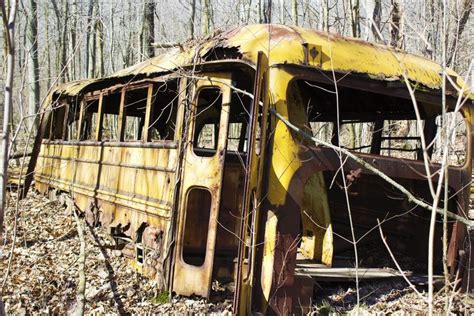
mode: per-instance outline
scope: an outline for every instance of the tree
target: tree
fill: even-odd
[[[3,225],[4,213],[6,202],[6,195],[7,175],[9,152],[9,140],[10,131],[9,124],[12,113],[12,104],[13,82],[15,59],[15,24],[17,5],[16,0],[10,0],[10,7],[8,16],[7,14],[7,8],[4,0],[0,0],[0,8],[2,16],[2,21],[6,31],[5,36],[7,60],[7,70],[4,90],[3,119],[2,132],[0,136],[0,165],[2,169],[1,171],[0,192],[0,237],[3,233]]]
[[[360,5],[359,0],[349,0],[350,10],[351,22],[352,36],[355,37],[360,37]]]
[[[152,45],[154,42],[155,35],[154,34],[154,30],[155,26],[154,21],[155,8],[155,4],[154,0],[153,1],[145,2],[144,5],[144,14],[142,26],[141,39],[142,55],[146,58],[154,57],[154,50]]]
[[[469,17],[473,7],[474,0],[464,0],[462,8],[461,17],[457,25],[456,31],[451,43],[448,51],[447,64],[452,65],[454,61],[458,47],[459,41],[469,19]]]
[[[292,3],[292,16],[293,24],[297,26],[298,24],[298,5],[297,0],[293,0]]]
[[[402,48],[403,44],[403,22],[402,9],[399,0],[392,0],[392,9],[390,15],[390,24],[391,42],[390,40],[391,45],[398,48]]]
[[[38,24],[37,15],[38,9],[36,0],[30,0],[29,3],[28,24],[26,40],[29,49],[28,54],[28,68],[27,66],[28,74],[28,114],[33,115],[37,113],[40,101],[39,69],[38,54]]]
[[[68,1],[63,1],[63,11],[60,10],[57,4],[56,0],[52,0],[51,3],[56,16],[57,26],[58,30],[62,28],[61,32],[59,32],[58,37],[59,43],[58,47],[59,53],[57,56],[56,68],[59,73],[59,78],[61,82],[66,81],[68,73],[67,70],[67,27],[68,23],[67,18],[67,14],[63,14],[63,12],[68,12]]]
[[[201,31],[202,35],[205,35],[209,33],[210,23],[210,5],[209,0],[201,0]]]
[[[92,77],[94,72],[95,58],[95,41],[95,37],[91,36],[92,24],[93,17],[94,7],[96,0],[89,0],[88,7],[87,23],[86,32],[87,32],[86,39],[86,46],[85,77],[90,78]],[[91,46],[91,41],[93,42]],[[92,50],[91,47],[92,46]]]
[[[189,36],[192,40],[195,36],[195,26],[196,8],[196,0],[191,0],[190,7],[191,5],[191,13],[189,21]]]

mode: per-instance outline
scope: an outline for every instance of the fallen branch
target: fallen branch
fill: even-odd
[[[419,199],[399,183],[389,177],[381,171],[364,160],[358,157],[348,150],[320,140],[316,138],[294,125],[274,109],[269,107],[269,112],[274,115],[286,125],[293,130],[305,138],[311,140],[316,143],[327,147],[344,154],[370,171],[377,175],[403,193],[408,199],[408,201],[413,203],[425,209],[432,211],[433,207],[427,203]],[[469,227],[474,227],[474,222],[449,211],[446,210],[447,216],[464,224]],[[444,210],[436,207],[435,211],[440,215],[444,215]]]
[[[80,252],[78,261],[79,279],[77,291],[76,301],[76,305],[74,315],[79,316],[84,315],[85,299],[86,280],[85,273],[85,262],[86,258],[85,249],[85,244],[84,231],[80,220],[74,208],[72,211],[76,224],[79,238],[80,242]]]

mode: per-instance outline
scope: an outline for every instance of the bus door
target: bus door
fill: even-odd
[[[259,303],[253,301],[253,290],[258,288],[259,276],[261,268],[261,263],[257,257],[258,245],[261,244],[261,240],[257,240],[261,234],[260,229],[260,206],[262,202],[262,196],[263,174],[265,158],[265,147],[267,136],[268,92],[268,58],[263,52],[259,52],[253,90],[254,98],[252,104],[247,135],[248,142],[246,167],[247,173],[245,178],[241,217],[243,219],[240,224],[239,236],[240,238],[236,279],[236,287],[234,295],[234,313],[239,314],[251,314],[252,305]],[[259,246],[260,252],[263,246]]]
[[[206,79],[200,79],[195,81],[191,98],[190,107],[187,112],[183,131],[186,141],[183,147],[183,158],[181,176],[181,185],[178,202],[178,206],[174,274],[172,290],[183,295],[197,295],[209,298],[211,286],[221,194],[231,97],[231,81],[230,74],[216,73],[206,74]]]

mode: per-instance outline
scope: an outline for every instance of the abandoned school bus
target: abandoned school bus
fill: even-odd
[[[374,257],[387,255],[377,224],[378,219],[393,253],[420,263],[425,274],[430,213],[367,167],[371,165],[401,185],[421,201],[432,202],[427,179],[428,171],[436,184],[443,153],[440,130],[442,114],[440,66],[428,60],[382,46],[295,27],[276,25],[252,25],[217,34],[200,43],[181,46],[105,78],[67,83],[56,88],[46,104],[36,143],[34,180],[36,189],[44,193],[69,193],[90,224],[106,227],[138,270],[158,280],[160,288],[182,295],[212,296],[212,281],[235,282],[234,312],[300,313],[309,306],[314,286],[313,279],[344,266],[349,278],[354,278],[353,240],[357,241],[360,268],[370,276],[370,269],[390,265],[390,261],[374,262]],[[463,218],[468,218],[472,151],[472,97],[460,95],[455,88],[465,87],[459,76],[450,71],[446,99],[449,113],[455,111],[458,98],[463,100],[460,112],[447,115],[457,126],[449,152],[448,210]],[[466,288],[470,254],[468,225],[449,219],[448,267],[453,278],[457,276]],[[435,251],[435,270],[442,271],[442,220],[436,222]],[[331,147],[314,140],[346,149],[363,161],[364,165]],[[403,77],[414,91],[415,107]]]

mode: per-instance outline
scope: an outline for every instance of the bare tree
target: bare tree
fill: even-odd
[[[89,78],[93,76],[94,70],[93,68],[95,63],[95,46],[94,42],[91,46],[91,41],[94,41],[95,37],[91,36],[92,24],[93,15],[94,9],[94,5],[97,0],[89,0],[88,7],[88,21],[86,30],[87,34],[86,39],[86,47],[85,76]]]
[[[369,23],[369,26],[370,30],[368,30],[369,38],[369,39],[376,40],[382,40],[382,38],[380,38],[381,27],[382,11],[382,0],[373,0],[373,9],[371,23]],[[367,12],[368,16],[370,13],[368,10]]]
[[[155,3],[154,1],[144,2],[144,14],[142,26],[141,38],[142,56],[146,58],[154,57],[154,49],[152,45],[154,42],[155,35],[154,34],[155,22],[154,24]]]
[[[16,0],[11,0],[10,5],[8,16],[7,14],[8,9],[5,4],[4,0],[0,0],[0,8],[2,16],[2,20],[6,31],[5,36],[7,59],[7,71],[5,80],[3,118],[2,132],[0,136],[0,165],[2,169],[0,185],[0,237],[3,233],[3,225],[4,213],[6,202],[6,195],[7,175],[9,152],[9,135],[10,131],[9,124],[12,113],[12,99],[13,81],[15,61],[15,24],[17,5]]]
[[[39,105],[40,99],[39,71],[38,52],[38,24],[37,15],[38,9],[36,0],[30,0],[29,3],[28,21],[27,25],[28,25],[26,38],[29,50],[27,56],[28,54],[28,114],[33,115],[37,113]]]
[[[204,35],[209,33],[210,23],[210,5],[209,0],[201,0],[201,33]]]
[[[352,35],[354,37],[360,37],[360,5],[359,0],[349,0],[350,10],[351,21]]]
[[[469,17],[473,7],[474,0],[464,0],[462,6],[461,17],[457,25],[456,31],[449,48],[447,60],[447,64],[451,66],[454,61],[454,57],[455,58],[459,43],[459,41],[469,19]]]
[[[63,1],[63,8],[62,12],[59,8],[56,0],[52,0],[51,3],[56,16],[57,26],[58,29],[62,28],[60,33],[58,31],[58,38],[59,44],[58,46],[59,54],[57,54],[56,70],[59,72],[59,76],[61,83],[67,80],[66,76],[67,76],[66,64],[67,56],[67,24],[68,26],[67,16],[66,12],[68,12],[68,1]]]
[[[191,14],[189,20],[189,36],[192,40],[195,36],[195,27],[196,9],[196,0],[191,0],[190,7],[191,5]]]
[[[294,25],[298,25],[298,5],[297,0],[292,0],[292,17],[293,23]]]
[[[403,20],[401,3],[397,0],[392,0],[392,9],[390,15],[390,21],[391,31],[390,29],[391,37],[391,42],[390,40],[391,45],[398,48],[402,48],[403,44]]]

